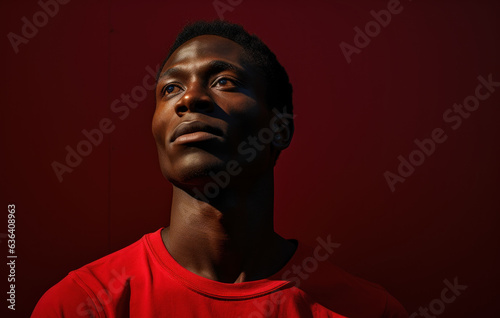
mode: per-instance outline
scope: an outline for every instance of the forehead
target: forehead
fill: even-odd
[[[174,51],[165,64],[163,70],[166,70],[174,65],[191,63],[194,60],[204,59],[211,60],[215,59],[222,60],[243,66],[245,63],[245,51],[242,46],[231,40],[215,35],[201,35],[203,36],[198,36],[186,42]]]

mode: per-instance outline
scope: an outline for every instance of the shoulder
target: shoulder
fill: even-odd
[[[72,317],[76,316],[81,317],[94,317],[91,313],[92,309],[96,308],[95,304],[89,294],[85,290],[80,283],[76,281],[74,277],[71,273],[45,292],[38,302],[31,316],[32,318],[45,317]],[[90,311],[88,306],[92,307]]]
[[[392,318],[407,318],[408,314],[404,308],[386,289],[379,285],[353,275],[343,270],[331,262],[327,261],[324,266],[327,271],[323,271],[322,276],[325,284],[322,284],[321,295],[317,295],[326,303],[328,302],[343,310],[339,312],[344,314],[349,317],[369,317]]]
[[[353,318],[359,317],[402,318],[409,316],[401,304],[382,287],[376,284],[355,276],[345,271],[333,263],[333,250],[335,245],[328,240],[322,240],[318,246],[314,247],[300,243],[297,253],[291,261],[291,269],[289,276],[295,275],[294,279],[296,286],[312,297],[321,305],[342,315]]]
[[[138,241],[122,249],[101,258],[71,272],[43,295],[37,304],[31,317],[70,317],[74,316],[85,317],[98,317],[105,307],[118,303],[124,297],[128,297],[128,293],[131,279],[138,275],[143,275],[147,271],[148,257],[147,236],[155,233],[151,233],[144,236]]]

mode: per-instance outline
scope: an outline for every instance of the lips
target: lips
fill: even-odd
[[[176,127],[173,133],[171,138],[171,142],[173,142],[182,136],[189,135],[192,141],[197,141],[200,139],[206,139],[212,135],[219,136],[223,136],[223,133],[221,129],[199,121],[190,121],[188,122],[183,122]],[[184,137],[183,139],[188,139]]]

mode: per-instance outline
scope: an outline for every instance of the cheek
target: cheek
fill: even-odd
[[[153,116],[152,123],[152,132],[158,146],[164,148],[165,146],[166,130],[167,132],[168,122],[167,118],[165,111],[162,111],[162,108],[157,108]]]
[[[165,178],[169,179],[168,171],[170,171],[171,164],[167,153],[168,151],[167,147],[168,147],[166,138],[168,125],[168,114],[160,108],[157,108],[153,116],[152,123],[152,133],[156,143],[157,149],[160,168]]]
[[[267,110],[263,109],[258,109],[263,106],[256,105],[251,111],[239,113],[234,116],[235,121],[233,125],[232,125],[235,130],[238,131],[237,135],[245,140],[249,137],[256,137],[263,128],[269,127],[267,112]]]
[[[228,115],[229,122],[228,123],[235,131],[239,131],[241,133],[245,132],[247,134],[255,130],[262,120],[263,112],[261,107],[256,100],[247,96],[240,96],[229,101],[225,100],[218,103]]]

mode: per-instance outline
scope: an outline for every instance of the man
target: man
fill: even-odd
[[[156,141],[162,173],[173,185],[170,226],[144,236],[140,241],[72,272],[43,295],[31,317],[309,317],[407,317],[405,309],[383,289],[343,272],[327,260],[336,246],[329,238],[318,240],[318,246],[310,248],[293,240],[287,240],[274,232],[273,219],[274,167],[279,155],[289,144],[293,135],[292,88],[285,71],[271,51],[256,37],[250,35],[240,26],[220,21],[196,23],[185,28],[179,35],[159,72],[156,93],[156,109],[152,123],[152,131]]]

